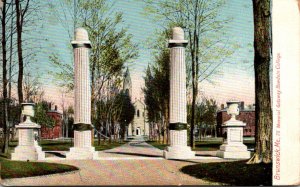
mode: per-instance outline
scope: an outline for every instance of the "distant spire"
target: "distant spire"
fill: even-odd
[[[132,86],[130,74],[129,69],[127,66],[125,73],[124,74],[123,85],[123,89],[125,92],[125,93],[129,94],[130,98],[131,97],[132,91]]]
[[[129,76],[130,78],[129,68],[127,66],[125,73],[124,74],[124,78],[128,77]]]

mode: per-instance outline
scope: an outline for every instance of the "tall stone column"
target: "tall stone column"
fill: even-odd
[[[75,127],[74,134],[74,145],[66,155],[67,159],[93,159],[98,154],[92,146],[91,108],[91,94],[90,85],[89,62],[89,48],[91,48],[91,44],[89,40],[87,31],[83,28],[77,28],[75,31],[75,40],[71,42],[74,50],[74,71],[75,75],[74,88],[75,92],[74,123]]]
[[[170,56],[170,121],[169,125],[170,135],[170,145],[164,152],[164,157],[167,159],[190,159],[195,157],[195,153],[187,145],[187,118],[186,85],[186,75],[185,52],[185,47],[188,43],[187,40],[184,40],[184,32],[182,28],[178,27],[174,27],[172,30],[173,34],[173,39],[169,40]]]

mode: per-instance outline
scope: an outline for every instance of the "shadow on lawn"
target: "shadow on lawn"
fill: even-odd
[[[161,157],[163,156],[156,155],[152,155],[139,153],[135,153],[121,152],[105,152],[108,153],[116,154],[131,155],[136,156],[151,157]]]
[[[66,155],[62,154],[58,152],[51,152],[45,151],[46,154],[53,155],[57,157],[64,158],[66,158]]]
[[[256,186],[263,185],[272,186],[272,164],[246,164],[246,161],[235,161],[233,162],[227,162],[207,163],[203,163],[192,165],[186,166],[180,169],[180,171],[191,176],[213,182],[217,182],[231,185],[242,186]]]

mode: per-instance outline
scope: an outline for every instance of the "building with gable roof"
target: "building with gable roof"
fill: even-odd
[[[146,109],[144,102],[139,99],[135,99],[135,100],[133,103],[133,104],[135,108],[135,113],[133,121],[128,125],[127,130],[127,136],[149,136],[149,124],[146,119],[147,114]],[[123,86],[123,90],[127,93],[128,93],[132,101],[132,83],[128,67],[126,71],[124,74]]]

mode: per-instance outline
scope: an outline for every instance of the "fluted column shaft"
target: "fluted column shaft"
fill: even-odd
[[[172,47],[170,53],[170,62],[171,60],[170,69],[170,123],[187,123],[186,99],[186,76],[185,55],[185,51],[184,47]]]
[[[89,75],[89,57],[88,55],[89,49],[85,46],[76,47],[78,46],[74,47],[75,75],[75,88],[75,102],[74,113],[75,111],[74,119],[74,123],[77,124],[91,124],[91,99]]]
[[[186,76],[185,53],[185,47],[189,41],[184,40],[184,32],[182,28],[178,27],[173,27],[172,32],[173,38],[169,40],[170,56],[170,110],[170,119],[169,123],[170,137],[170,146],[166,148],[163,153],[165,159],[189,159],[194,158],[195,154],[187,144],[187,115],[186,82]]]

